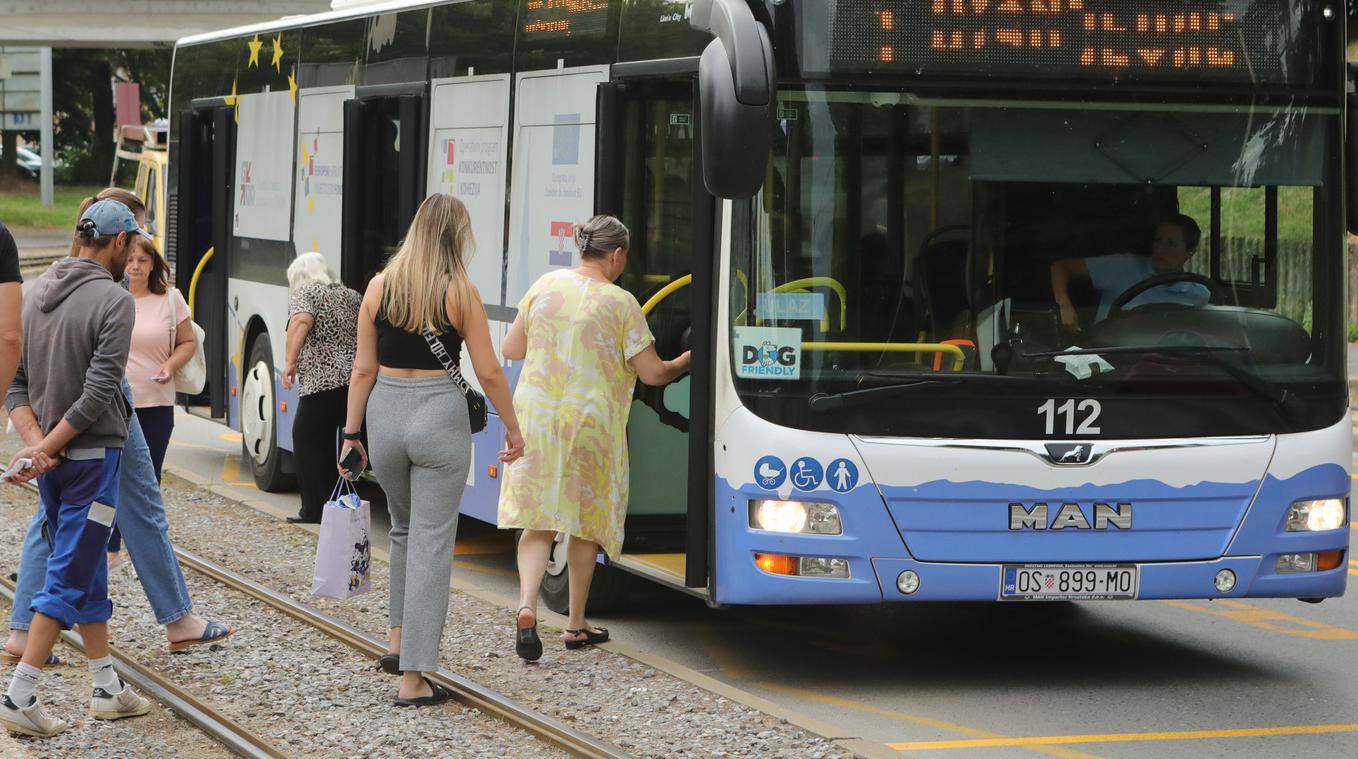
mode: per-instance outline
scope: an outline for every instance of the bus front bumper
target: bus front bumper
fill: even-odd
[[[1229,557],[1208,561],[1126,563],[1139,569],[1136,599],[1289,598],[1315,599],[1342,596],[1345,590],[1349,566],[1347,552],[1339,567],[1330,570],[1293,573],[1278,573],[1276,555]],[[1004,564],[951,564],[890,558],[871,561],[884,601],[1001,601],[1001,586]],[[918,587],[910,594],[902,593],[896,580],[907,570],[916,573]],[[1226,593],[1217,589],[1215,579],[1223,569],[1235,574],[1235,585]]]

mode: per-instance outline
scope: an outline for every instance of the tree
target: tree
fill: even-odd
[[[75,182],[97,183],[105,181],[113,159],[115,110],[112,85],[115,80],[137,81],[141,84],[143,122],[164,116],[168,99],[171,53],[170,49],[130,49],[108,50],[71,48],[53,50],[54,88],[55,148],[65,164],[65,180]]]

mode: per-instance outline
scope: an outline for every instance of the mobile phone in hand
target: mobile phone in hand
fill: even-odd
[[[12,481],[19,476],[26,470],[33,466],[33,460],[29,458],[21,458],[15,462],[13,467],[9,468],[0,479],[7,481]]]
[[[352,473],[356,476],[361,473],[360,467],[364,461],[358,448],[351,448],[340,462],[341,466]]]

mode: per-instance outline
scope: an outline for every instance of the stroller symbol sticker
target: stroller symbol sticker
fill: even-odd
[[[775,490],[783,484],[786,479],[787,473],[786,465],[778,458],[773,456],[764,456],[756,462],[754,473],[755,482],[758,486],[768,490]]]
[[[819,463],[815,459],[808,457],[803,457],[794,462],[791,475],[793,484],[796,489],[803,491],[812,491],[819,488],[824,478],[824,471]]]
[[[846,493],[850,491],[856,486],[858,479],[858,471],[854,463],[845,459],[839,459],[830,463],[827,470],[828,472],[827,479],[829,487],[834,491],[840,493]]]

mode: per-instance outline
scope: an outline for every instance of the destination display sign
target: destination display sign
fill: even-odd
[[[1309,79],[1319,45],[1315,19],[1304,14],[1307,3],[1290,4],[1279,0],[837,0],[830,64],[835,73],[959,74],[984,77],[1035,76],[1069,79],[1152,81],[1201,81],[1283,84]]]
[[[545,40],[600,36],[607,32],[610,7],[614,0],[525,0],[521,20],[523,33],[527,39]]]

